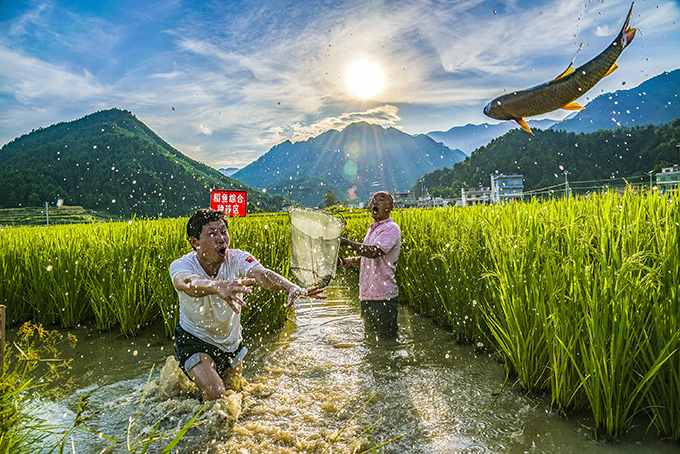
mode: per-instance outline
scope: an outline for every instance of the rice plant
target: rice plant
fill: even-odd
[[[462,216],[459,210],[408,210],[396,212],[393,216],[402,229],[402,247],[397,270],[397,277],[401,297],[418,311],[432,317],[445,327],[452,330],[457,341],[472,341],[481,339],[478,321],[481,315],[477,301],[485,299],[488,293],[483,277],[485,248],[481,226],[470,222],[473,218]]]
[[[26,323],[18,331],[16,340],[8,350],[5,364],[0,365],[0,453],[29,453],[34,451],[49,434],[51,427],[37,415],[36,411],[41,397],[51,397],[57,395],[65,385],[61,380],[63,372],[71,360],[59,358],[59,345],[67,340],[74,346],[75,338],[70,335],[66,340],[59,332],[45,330],[42,326]],[[41,366],[44,372],[38,375],[34,372]]]
[[[165,220],[50,227],[5,228],[0,233],[2,252],[1,270],[4,281],[0,295],[8,308],[8,320],[13,323],[29,319],[40,323],[72,326],[93,318],[100,329],[119,328],[123,333],[132,334],[162,316],[169,336],[178,320],[177,297],[168,272],[170,262],[191,250],[185,234],[186,219]],[[243,220],[231,220],[232,246],[248,250],[265,265],[284,275],[288,273],[289,242],[287,217],[273,215]],[[258,291],[248,297],[249,306],[243,312],[245,322],[273,328],[281,325],[286,317],[285,296]]]
[[[23,264],[24,256],[22,249],[18,245],[18,237],[13,237],[4,242],[3,247],[0,251],[0,274],[4,280],[0,286],[0,304],[5,305],[7,309],[6,317],[9,324],[14,325],[32,319],[32,308],[28,303],[24,289],[24,281],[25,277]]]
[[[526,391],[551,393],[554,406],[565,414],[586,408],[593,414],[595,434],[612,439],[625,432],[636,415],[647,413],[655,429],[676,442],[680,439],[680,305],[678,291],[680,276],[680,211],[674,194],[640,193],[629,191],[564,200],[459,208],[397,210],[392,214],[402,231],[402,249],[396,272],[401,300],[453,332],[455,340],[491,348]],[[163,319],[169,336],[177,321],[177,297],[167,272],[170,262],[190,250],[185,237],[186,218],[59,227],[9,228],[0,229],[0,271],[3,281],[0,298],[8,307],[9,321],[30,319],[67,326],[93,317],[101,329],[116,328],[131,335],[158,317]],[[284,213],[229,220],[233,247],[248,250],[264,265],[287,277],[290,251],[289,225]],[[285,296],[256,289],[243,312],[243,323],[252,328],[275,329],[286,320]],[[372,219],[366,212],[351,212],[343,235],[361,242]]]
[[[606,194],[578,199],[462,209],[407,210],[394,213],[402,228],[403,242],[398,276],[402,293],[416,310],[436,318],[455,331],[459,340],[472,340],[485,333],[512,376],[528,391],[551,391],[554,405],[565,414],[588,407],[594,415],[593,433],[613,440],[626,431],[635,416],[646,411],[659,431],[677,442],[680,394],[678,366],[679,330],[678,298],[680,213],[672,196],[655,193],[637,194],[629,191],[623,194]],[[455,330],[468,319],[477,328],[467,335]],[[479,302],[471,308],[465,301]]]
[[[282,213],[269,216],[259,216],[248,219],[230,219],[230,233],[232,237],[231,247],[249,251],[264,266],[294,281],[289,269],[290,245],[290,229],[287,215]],[[272,331],[282,326],[286,319],[288,311],[285,307],[287,296],[282,293],[273,293],[262,289],[258,286],[253,286],[253,293],[247,296],[245,300],[247,304],[242,313],[242,323],[256,330],[267,331]]]

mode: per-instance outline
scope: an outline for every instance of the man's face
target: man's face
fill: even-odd
[[[380,221],[389,218],[391,212],[393,208],[393,204],[391,199],[388,194],[381,192],[374,194],[370,201],[369,206],[369,210],[371,214],[375,221]]]
[[[225,223],[221,220],[216,220],[204,225],[199,238],[191,237],[191,244],[195,249],[197,254],[210,261],[223,261],[230,243],[230,237]]]

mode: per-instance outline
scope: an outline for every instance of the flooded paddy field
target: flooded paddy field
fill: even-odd
[[[587,415],[562,418],[550,409],[550,396],[527,396],[505,379],[504,368],[491,354],[455,344],[450,334],[404,306],[400,306],[398,339],[391,341],[377,340],[365,332],[360,318],[355,281],[338,279],[327,290],[329,300],[296,302],[294,314],[281,331],[262,335],[245,332],[249,353],[245,360],[243,389],[205,407],[198,417],[199,425],[189,430],[172,451],[183,453],[359,453],[378,446],[377,452],[392,453],[646,453],[657,454],[677,452],[677,447],[644,433],[644,423],[616,443],[596,442],[584,427],[590,425]],[[88,408],[79,415],[90,419],[84,424],[93,432],[74,431],[66,444],[66,452],[142,452],[145,441],[152,435],[182,428],[203,407],[186,379],[175,363],[173,345],[160,326],[148,328],[135,338],[83,328],[68,330],[78,337],[71,374],[76,390],[64,400],[42,405],[47,419],[56,424],[71,425],[84,402]],[[172,434],[164,441],[153,442],[147,452],[160,452],[172,440]]]

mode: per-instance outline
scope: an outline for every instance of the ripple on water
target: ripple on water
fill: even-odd
[[[364,332],[355,295],[345,286],[329,288],[330,301],[297,306],[295,318],[279,332],[245,340],[250,349],[243,371],[248,381],[219,401],[203,406],[193,385],[167,354],[173,344],[166,342],[164,351],[154,356],[140,347],[140,358],[146,355],[163,368],[147,383],[148,373],[138,378],[81,384],[82,389],[49,411],[64,424],[73,419],[81,396],[89,395],[92,417],[89,427],[123,439],[134,421],[134,440],[140,440],[157,431],[177,430],[187,424],[200,409],[199,426],[189,431],[176,448],[179,453],[305,453],[316,452],[353,453],[386,443],[380,453],[514,453],[571,452],[604,454],[641,452],[635,442],[611,446],[594,443],[579,428],[578,420],[566,421],[549,412],[549,399],[530,399],[505,383],[504,367],[493,358],[468,346],[456,346],[450,334],[437,328],[428,320],[413,314],[407,307],[400,307],[398,340],[380,342]],[[105,440],[85,441],[85,436],[77,434],[78,452],[98,452],[110,444]],[[115,356],[121,367],[140,367],[139,357]],[[671,446],[644,444],[650,454],[673,453]],[[165,443],[154,444],[149,452],[160,452]],[[110,452],[127,452],[122,444]]]

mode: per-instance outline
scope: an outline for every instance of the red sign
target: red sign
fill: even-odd
[[[211,209],[223,212],[230,216],[237,216],[246,217],[246,211],[247,191],[223,191],[213,190],[211,193]]]

